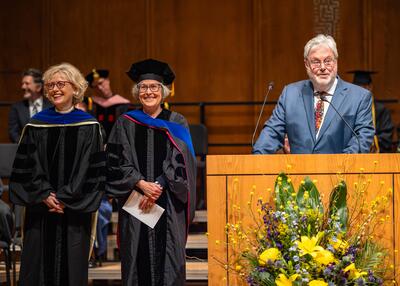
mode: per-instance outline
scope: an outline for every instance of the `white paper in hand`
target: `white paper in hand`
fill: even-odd
[[[132,192],[125,204],[124,203],[123,209],[138,219],[145,224],[152,228],[154,228],[154,227],[160,218],[164,211],[164,208],[161,207],[156,204],[154,204],[152,208],[146,212],[143,212],[139,207],[139,205],[143,196],[143,195],[136,191],[132,191]]]

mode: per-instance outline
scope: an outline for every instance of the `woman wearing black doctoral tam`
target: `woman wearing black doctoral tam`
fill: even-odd
[[[108,170],[106,191],[109,195],[119,198],[119,233],[122,277],[123,285],[157,286],[166,285],[185,285],[185,248],[188,224],[193,217],[195,202],[195,157],[186,119],[182,115],[162,108],[161,103],[170,92],[167,86],[173,82],[174,74],[166,63],[150,59],[133,64],[127,75],[135,82],[132,90],[133,96],[141,102],[142,109],[129,112],[119,117],[112,130],[107,146],[107,162]],[[153,229],[122,209],[130,195],[139,197],[139,208],[146,213],[156,204],[166,209]]]
[[[45,93],[55,107],[43,111],[35,115],[24,129],[14,163],[10,183],[10,198],[13,203],[25,206],[24,237],[19,280],[19,285],[46,285],[56,286],[60,285],[77,286],[88,284],[88,263],[92,223],[92,215],[98,208],[104,191],[105,171],[105,157],[102,151],[102,141],[98,123],[89,113],[74,109],[74,105],[82,100],[87,84],[80,72],[71,64],[62,64],[52,67],[44,73]]]

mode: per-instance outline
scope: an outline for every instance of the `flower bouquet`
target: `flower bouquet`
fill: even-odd
[[[240,221],[226,225],[227,243],[230,248],[231,255],[229,263],[222,263],[227,270],[237,274],[250,285],[273,286],[308,285],[312,286],[335,285],[382,285],[386,281],[395,282],[392,277],[388,280],[388,276],[393,275],[393,265],[389,265],[389,252],[374,240],[374,233],[379,225],[385,222],[385,212],[388,208],[391,194],[390,189],[386,195],[375,197],[372,202],[366,202],[363,193],[368,186],[368,182],[361,183],[354,193],[357,207],[350,211],[347,200],[347,184],[342,180],[334,187],[330,195],[328,203],[325,207],[314,181],[306,177],[296,192],[290,178],[282,172],[275,181],[275,187],[272,193],[271,200],[266,202],[261,199],[257,200],[257,212],[251,207],[254,193],[249,194],[251,198],[248,203],[253,223],[250,227],[245,225]]]

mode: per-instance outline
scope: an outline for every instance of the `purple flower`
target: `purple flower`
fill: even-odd
[[[323,274],[326,276],[328,276],[332,275],[332,270],[328,267],[327,267],[323,270]]]
[[[356,284],[359,286],[361,286],[366,285],[365,281],[361,278],[359,278],[356,280]]]

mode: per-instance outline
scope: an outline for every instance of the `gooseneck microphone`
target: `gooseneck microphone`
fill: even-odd
[[[274,87],[274,83],[272,80],[270,83],[269,81],[267,88],[267,92],[265,96],[263,104],[259,114],[255,129],[252,136],[252,139],[251,144],[253,148],[254,145],[254,138],[256,134],[258,128],[259,122],[261,118],[263,112],[267,99],[270,92],[273,88]]]
[[[327,100],[326,96],[324,94],[320,94],[319,96],[322,101],[326,102],[330,103],[329,104],[339,116],[346,125],[351,131],[354,136],[356,137],[358,144],[358,153],[361,153],[361,145],[360,140],[358,135],[350,125],[344,118],[342,115],[331,102]]]

